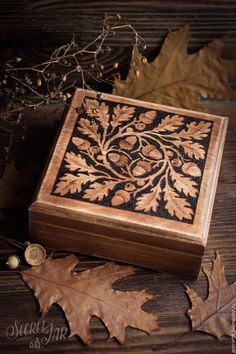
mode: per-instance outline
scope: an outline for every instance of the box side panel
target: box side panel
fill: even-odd
[[[163,271],[186,275],[193,277],[197,277],[200,268],[204,247],[201,254],[193,254],[178,250],[163,248],[160,246],[140,243],[120,237],[108,234],[99,234],[90,228],[75,228],[61,225],[61,219],[56,223],[47,223],[43,220],[42,215],[38,215],[34,212],[34,218],[30,217],[30,229],[31,239],[42,244],[49,247],[66,249],[87,254],[129,263],[154,269],[159,271]]]

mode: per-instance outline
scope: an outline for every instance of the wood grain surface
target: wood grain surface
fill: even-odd
[[[146,54],[150,60],[155,57],[159,50],[165,34],[167,30],[173,30],[190,21],[192,22],[192,35],[189,42],[189,51],[193,52],[209,42],[212,38],[226,35],[223,55],[227,58],[236,58],[236,0],[221,0],[181,1],[166,0],[148,1],[138,0],[133,1],[73,0],[0,0],[0,60],[4,62],[5,58],[25,57],[27,62],[39,62],[46,59],[54,47],[71,40],[74,33],[80,45],[90,42],[100,31],[102,20],[105,14],[121,14],[144,38],[147,44]],[[4,265],[7,256],[18,250],[1,240],[0,245],[0,353],[7,354],[48,353],[67,354],[84,353],[151,353],[149,352],[188,354],[227,354],[232,352],[231,338],[223,338],[220,342],[211,336],[200,332],[184,336],[190,329],[190,322],[186,312],[190,305],[184,290],[183,283],[190,285],[204,298],[207,294],[207,281],[202,273],[196,282],[176,275],[164,274],[138,267],[136,275],[120,281],[113,288],[121,290],[145,290],[159,297],[143,306],[145,310],[159,314],[161,331],[155,332],[150,336],[135,329],[127,329],[127,342],[122,346],[113,340],[107,341],[107,332],[102,323],[96,318],[92,318],[91,325],[93,344],[89,347],[85,347],[76,336],[60,340],[51,339],[46,346],[36,349],[35,341],[45,335],[41,332],[31,336],[23,335],[14,340],[7,339],[15,320],[20,325],[37,322],[40,318],[38,304],[29,288],[25,285],[17,271],[8,271]],[[229,126],[217,190],[210,230],[208,245],[203,260],[203,265],[210,267],[216,250],[220,251],[225,267],[226,277],[229,283],[236,280],[236,162],[235,154],[236,148],[236,102],[207,101],[206,105],[211,113],[230,117]],[[18,168],[24,167],[27,163],[38,162],[40,172],[45,161],[62,112],[61,108],[54,108],[51,112],[46,111],[39,115],[26,118],[28,129],[16,134],[13,153]],[[27,209],[5,209],[3,215],[6,220],[0,214],[0,233],[21,240],[28,239]],[[130,55],[130,33],[122,32],[110,39],[111,52],[106,65],[119,62],[123,72],[127,71]],[[53,305],[45,319],[46,323],[54,328],[68,327],[62,311],[57,305]],[[78,254],[80,260],[78,272],[105,263],[100,259]],[[1,156],[9,140],[9,134],[1,134],[0,143]],[[55,255],[63,255],[63,252],[56,252]],[[0,175],[3,171],[2,161]],[[29,347],[33,341],[34,348]],[[27,192],[32,196],[32,190]]]
[[[190,329],[190,322],[185,313],[190,305],[184,291],[184,283],[190,285],[204,298],[207,294],[207,283],[204,275],[200,274],[199,279],[193,282],[187,278],[168,274],[162,274],[143,268],[138,268],[136,275],[119,281],[113,288],[121,290],[140,290],[144,288],[149,292],[158,295],[157,300],[149,302],[144,306],[145,310],[159,314],[161,331],[155,332],[150,336],[135,329],[127,329],[127,341],[122,347],[113,340],[107,341],[107,332],[102,324],[96,317],[91,320],[91,328],[93,340],[91,347],[85,348],[77,337],[72,337],[61,341],[52,340],[43,348],[37,349],[29,347],[31,342],[43,337],[43,333],[35,334],[30,337],[18,335],[18,340],[7,339],[6,332],[9,327],[14,325],[14,321],[18,321],[18,325],[39,321],[40,316],[38,304],[31,292],[23,282],[17,271],[7,271],[3,264],[7,256],[16,251],[13,246],[8,246],[5,242],[1,242],[0,303],[1,320],[0,325],[0,353],[17,353],[21,354],[32,353],[129,353],[156,352],[163,353],[189,353],[223,354],[231,353],[231,338],[224,338],[220,341],[206,334],[198,332],[182,338]],[[226,277],[229,283],[235,282],[236,272],[236,243],[235,239],[236,229],[236,172],[235,155],[236,143],[235,139],[236,129],[236,122],[234,118],[236,113],[236,102],[209,102],[205,104],[212,113],[230,116],[229,126],[220,174],[207,248],[203,260],[203,265],[210,267],[212,259],[216,250],[220,251],[225,267]],[[11,216],[15,223],[1,221],[1,233],[23,240],[27,239],[26,224],[24,213],[18,214],[12,212]],[[53,305],[45,319],[46,323],[54,328],[68,327],[62,311],[57,305]],[[80,260],[78,272],[104,263],[104,260],[87,256],[79,255]],[[170,347],[166,347],[170,342],[174,342]],[[55,255],[64,254],[60,252]]]

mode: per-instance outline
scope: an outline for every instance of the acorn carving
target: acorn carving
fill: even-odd
[[[190,175],[194,177],[199,177],[201,176],[201,172],[200,168],[196,165],[198,164],[191,162],[187,162],[189,163],[185,163],[182,167],[182,171],[186,174]]]
[[[146,146],[142,148],[142,152],[144,156],[149,157],[153,159],[159,160],[163,157],[161,152],[159,151],[155,145],[149,144],[151,145],[146,145]]]
[[[156,111],[146,111],[148,112],[141,113],[139,117],[139,120],[144,123],[147,124],[151,124],[155,118],[156,116]]]
[[[130,136],[120,141],[119,146],[123,149],[128,150],[132,150],[134,146],[137,141],[137,137],[133,136]]]
[[[120,167],[125,166],[128,162],[129,161],[128,157],[122,154],[114,153],[109,153],[108,156],[111,161],[116,165]]]
[[[90,142],[81,138],[73,137],[75,138],[72,138],[73,145],[74,143],[77,147],[79,149],[83,151],[87,150],[90,146]]]
[[[118,190],[115,194],[111,201],[113,207],[114,206],[118,206],[128,202],[130,199],[130,195],[127,191],[123,190]]]
[[[135,177],[139,177],[144,175],[145,174],[150,172],[152,168],[150,163],[145,161],[139,161],[136,165],[133,170],[133,174]]]
[[[176,158],[172,160],[172,165],[176,167],[180,167],[182,164],[181,160],[178,158]]]

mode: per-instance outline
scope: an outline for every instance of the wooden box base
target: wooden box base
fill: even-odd
[[[199,271],[207,239],[216,186],[227,126],[227,118],[128,99],[106,94],[99,94],[84,90],[77,90],[74,97],[42,181],[36,199],[29,209],[29,223],[31,239],[51,247],[61,248],[153,268],[157,270],[178,273],[196,277]]]

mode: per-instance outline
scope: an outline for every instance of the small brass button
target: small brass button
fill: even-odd
[[[24,255],[26,262],[31,265],[39,265],[43,263],[46,258],[46,251],[43,246],[42,246],[38,244],[30,244],[25,250]]]

